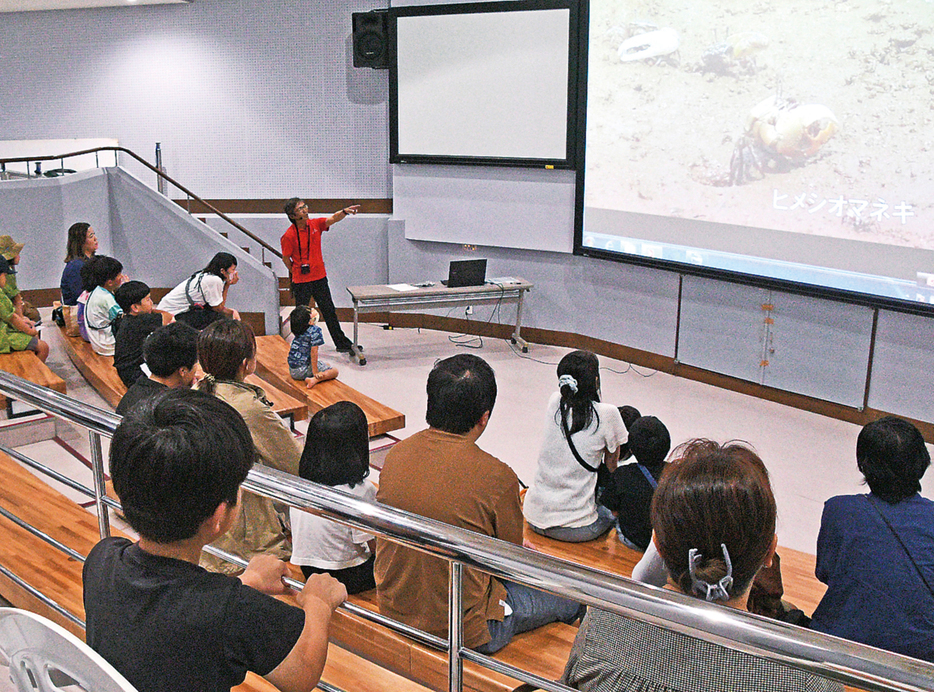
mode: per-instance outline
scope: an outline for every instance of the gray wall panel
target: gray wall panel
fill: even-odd
[[[869,407],[926,421],[934,421],[934,326],[934,319],[880,310],[877,328],[869,400]]]
[[[703,278],[686,276],[683,281],[681,319],[678,349],[678,360],[683,363],[761,384],[763,374],[761,364],[766,328],[761,305],[768,302],[769,294],[767,290],[748,286],[734,285]]]
[[[108,169],[114,254],[122,261],[128,274],[153,286],[172,287],[205,266],[217,251],[226,251],[237,257],[240,282],[230,289],[227,305],[240,311],[265,313],[266,333],[278,333],[278,301],[277,280],[271,270],[263,266],[259,259],[244,252],[237,244],[222,236],[121,169]]]
[[[803,296],[772,292],[771,301],[774,306],[770,346],[775,351],[768,354],[769,365],[765,370],[764,384],[781,389],[858,408],[863,405],[872,329],[873,310],[867,307],[844,304]]]
[[[410,239],[529,249],[570,253],[573,249],[575,175],[573,171],[413,165],[394,165],[393,170],[394,215],[406,221],[406,237]]]
[[[66,249],[68,227],[79,220],[91,223],[99,239],[99,254],[111,254],[113,246],[111,239],[107,175],[103,171],[94,170],[63,178],[0,182],[0,234],[7,234],[25,245],[18,271],[18,285],[23,288],[50,288],[59,286]]]

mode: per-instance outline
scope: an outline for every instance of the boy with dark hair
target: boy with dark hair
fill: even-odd
[[[150,377],[139,377],[122,398],[116,409],[117,414],[124,415],[140,401],[168,388],[191,388],[195,380],[198,358],[197,343],[199,332],[185,323],[173,322],[171,324],[157,328],[143,342],[143,358],[150,371]]]
[[[616,526],[618,538],[625,545],[641,552],[645,551],[651,539],[652,531],[650,516],[651,504],[655,489],[664,469],[667,465],[664,460],[670,450],[671,441],[668,429],[660,420],[653,416],[642,416],[635,420],[629,428],[628,448],[637,462],[619,466],[612,475],[610,481],[600,494],[599,501],[617,516]]]
[[[481,450],[475,443],[487,426],[497,393],[494,371],[484,360],[470,354],[461,354],[438,362],[429,375],[427,421],[430,427],[393,446],[379,477],[378,502],[519,545],[523,543],[523,522],[517,476],[506,464]],[[497,652],[517,634],[558,620],[571,623],[581,614],[581,606],[575,602],[514,583],[503,581],[469,568],[465,570],[463,597],[465,645],[488,655]],[[383,614],[441,637],[447,636],[448,564],[442,559],[378,538],[375,567],[379,608]]]
[[[105,538],[91,550],[83,570],[88,643],[142,692],[171,690],[226,691],[244,681],[247,671],[258,673],[284,692],[306,692],[316,687],[326,660],[331,614],[347,595],[343,585],[327,575],[311,575],[298,599],[301,610],[270,597],[288,592],[282,580],[288,571],[286,564],[268,555],[256,556],[239,578],[206,572],[198,564],[202,548],[227,531],[239,513],[240,487],[257,456],[248,429],[234,409],[216,397],[191,390],[175,389],[150,399],[133,410],[115,430],[110,451],[110,468],[116,494],[120,497],[126,519],[141,536],[136,544],[124,538]]]
[[[113,331],[113,324],[123,312],[113,294],[127,278],[123,273],[123,266],[118,260],[107,256],[95,256],[87,261],[81,271],[81,275],[85,290],[89,293],[84,311],[84,321],[89,342],[96,353],[103,356],[114,356],[115,337]]]
[[[174,321],[173,316],[165,312],[154,310],[149,286],[142,281],[127,281],[114,292],[115,301],[123,311],[123,315],[116,324],[114,352],[114,365],[122,382],[128,387],[145,374],[140,367],[143,363],[143,342],[157,328]]]

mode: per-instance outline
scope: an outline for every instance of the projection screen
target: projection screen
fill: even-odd
[[[578,226],[575,241],[577,252],[665,266],[785,282],[854,299],[918,309],[934,301],[934,33],[931,0],[778,0],[766,4],[735,0],[590,0],[587,68],[586,165],[578,181]]]

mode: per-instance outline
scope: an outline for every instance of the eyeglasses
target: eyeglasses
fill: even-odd
[[[308,208],[307,204],[303,203],[295,207],[295,211],[303,211],[308,209]]]

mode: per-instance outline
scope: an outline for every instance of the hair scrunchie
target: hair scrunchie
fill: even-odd
[[[570,387],[571,391],[576,394],[578,391],[578,384],[575,378],[568,374],[559,376],[558,381],[559,389],[565,386]]]
[[[698,549],[690,548],[688,555],[688,563],[692,592],[699,596],[703,596],[706,601],[729,601],[731,597],[729,591],[733,584],[731,559],[725,544],[720,544],[727,569],[727,574],[714,584],[705,581],[697,578],[695,570],[703,558]]]

